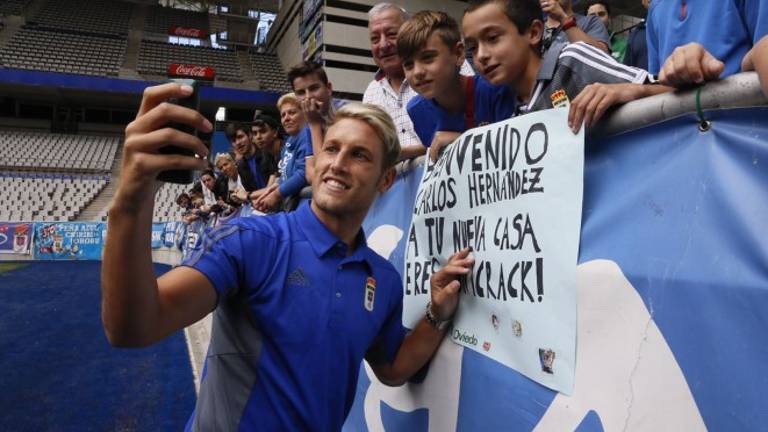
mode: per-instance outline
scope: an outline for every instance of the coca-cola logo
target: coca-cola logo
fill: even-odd
[[[177,26],[172,26],[169,33],[176,36],[194,38],[200,39],[204,38],[208,35],[204,30],[195,28],[189,28]]]
[[[210,67],[197,65],[177,64],[171,64],[168,68],[168,74],[171,76],[178,76],[202,78],[209,79],[213,79],[215,75],[214,69]]]

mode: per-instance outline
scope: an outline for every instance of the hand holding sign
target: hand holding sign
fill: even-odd
[[[469,274],[471,267],[475,264],[474,258],[469,256],[471,248],[466,248],[450,257],[446,266],[431,276],[431,292],[432,312],[439,321],[446,321],[452,319],[458,305],[458,293],[461,286],[459,278]]]

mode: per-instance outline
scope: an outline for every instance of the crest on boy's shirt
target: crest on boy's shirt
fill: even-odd
[[[559,108],[566,107],[566,108],[570,106],[570,102],[567,94],[564,89],[560,89],[552,93],[550,97],[552,102],[553,108]]]
[[[371,277],[368,277],[366,283],[365,292],[364,305],[365,309],[369,311],[373,311],[376,285],[375,279]]]

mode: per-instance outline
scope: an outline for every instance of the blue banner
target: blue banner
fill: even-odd
[[[100,260],[105,236],[106,224],[101,222],[86,223],[72,222],[64,222],[60,223],[35,223],[34,258],[38,260]]]
[[[151,244],[151,249],[158,249],[164,246],[164,236],[166,225],[163,221],[158,223],[152,223]]]
[[[163,247],[171,248],[176,245],[176,238],[178,226],[183,222],[165,222],[163,229],[163,238],[162,236]]]
[[[768,343],[768,235],[764,234],[768,212],[768,107],[706,112],[713,129],[700,133],[696,116],[690,115],[603,140],[587,142],[582,230],[577,278],[578,317],[575,389],[571,396],[559,394],[482,355],[444,340],[423,381],[392,389],[378,383],[367,366],[361,368],[357,395],[344,430],[517,431],[542,430],[768,430],[764,393],[768,383]],[[419,179],[415,174],[381,198],[365,224],[370,241],[402,271],[403,247],[414,190],[403,183]],[[376,232],[382,229],[400,239],[396,242],[376,240]]]
[[[0,254],[19,254],[30,255],[33,235],[33,224],[29,223],[0,222]]]
[[[206,222],[201,219],[198,219],[188,224],[181,223],[184,225],[185,229],[183,233],[183,241],[181,244],[182,258],[186,258],[188,254],[198,246],[201,239],[201,235],[208,226],[207,222]]]

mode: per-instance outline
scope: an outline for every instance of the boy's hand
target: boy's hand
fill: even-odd
[[[540,0],[540,5],[544,13],[549,15],[553,19],[561,23],[567,17],[565,12],[561,6],[558,0]]]
[[[160,172],[168,170],[203,170],[207,168],[207,160],[200,158],[175,154],[159,154],[158,150],[168,145],[172,145],[190,150],[204,157],[208,155],[208,150],[201,140],[194,136],[169,127],[168,124],[174,122],[188,125],[205,132],[210,132],[214,127],[206,118],[196,111],[166,102],[169,98],[181,98],[189,96],[193,91],[191,87],[173,82],[145,89],[137,118],[126,127],[121,178],[118,187],[115,202],[135,206],[152,199],[154,180]]]
[[[661,69],[659,76],[660,83],[666,85],[674,87],[680,87],[693,84],[701,84],[707,81],[718,79],[725,67],[724,63],[715,58],[701,45],[697,43],[691,43],[676,48],[673,52],[667,59]]]
[[[248,200],[248,193],[243,189],[239,189],[230,193],[230,200],[237,203],[242,203]]]
[[[450,257],[446,266],[439,271],[433,274],[430,279],[431,291],[432,312],[439,321],[446,321],[452,319],[458,305],[458,298],[460,286],[459,278],[468,274],[475,262],[474,258],[469,256],[471,249],[466,248]]]
[[[429,154],[431,161],[436,162],[443,148],[457,139],[461,134],[457,132],[439,131],[436,132],[432,142],[430,145]]]
[[[271,211],[275,209],[282,200],[282,196],[278,187],[274,187],[269,191],[265,194],[261,196],[258,200],[254,202],[254,208],[262,212],[266,213]]]
[[[306,118],[309,123],[323,123],[323,114],[324,104],[316,99],[312,98],[307,98],[301,102],[301,107],[304,113]]]
[[[583,121],[585,127],[589,128],[602,118],[607,109],[617,104],[629,102],[642,96],[642,84],[623,83],[617,84],[609,84],[595,83],[587,86],[571,103],[568,118],[568,124],[574,134],[579,132]]]
[[[253,202],[254,202],[260,199],[260,198],[268,193],[277,186],[277,184],[273,184],[263,188],[250,192],[248,199]]]

